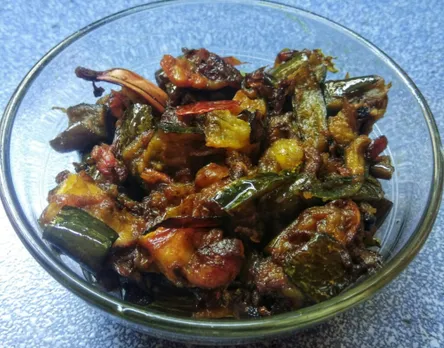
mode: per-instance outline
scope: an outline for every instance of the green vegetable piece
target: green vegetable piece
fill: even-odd
[[[322,181],[309,175],[303,173],[298,176],[288,189],[287,195],[287,199],[293,196],[300,196],[302,192],[308,192],[314,197],[327,201],[351,197],[356,194],[362,186],[362,182],[356,180],[352,177],[333,176],[325,178]]]
[[[261,199],[261,203],[266,209],[265,213],[283,213],[287,211],[292,211],[302,206],[302,201],[300,189],[297,181],[292,184],[286,184],[279,187],[275,190],[271,192],[266,195]],[[296,213],[292,213],[293,217],[298,215]]]
[[[326,81],[324,84],[324,94],[325,100],[329,113],[336,113],[342,108],[343,104],[343,98],[345,97],[349,98],[355,96],[363,94],[364,92],[373,88],[383,79],[376,75],[371,75],[369,76],[365,76],[352,78],[341,80],[336,80]]]
[[[119,140],[119,145],[122,149],[127,146],[139,136],[143,133],[151,129],[152,129],[153,121],[152,110],[151,106],[144,104],[135,104],[125,111],[121,124],[116,133]]]
[[[358,193],[362,186],[363,185],[361,180],[356,180],[352,177],[330,177],[332,178],[327,178],[322,181],[316,180],[313,181],[309,190],[312,195],[325,201],[338,199],[350,197]]]
[[[265,224],[264,230],[267,231],[267,236],[278,234],[302,212],[306,208],[310,205],[310,201],[303,199],[300,191],[291,189],[292,185],[287,183],[268,193],[259,200],[258,211]]]
[[[305,80],[307,76],[307,73],[312,73],[317,83],[324,82],[328,70],[332,72],[337,72],[337,70],[332,62],[333,57],[325,56],[321,50],[316,49],[314,50],[293,51],[287,50],[287,54],[290,53],[291,57],[290,59],[269,70],[268,73],[271,77],[275,85],[277,85],[281,82],[287,80]],[[285,52],[284,49],[281,53]]]
[[[190,134],[203,134],[203,132],[200,128],[196,127],[186,127],[178,124],[168,123],[160,123],[157,127],[166,133]]]
[[[308,56],[306,52],[297,52],[292,58],[285,62],[274,68],[270,69],[268,73],[272,76],[275,83],[279,83],[281,81],[293,78],[298,72],[303,67],[307,66],[308,62]]]
[[[353,177],[332,176],[326,178],[322,181],[305,173],[293,174],[280,185],[272,188],[265,193],[272,191],[262,203],[274,202],[275,206],[271,210],[275,212],[287,210],[287,208],[300,206],[302,197],[304,192],[311,194],[313,198],[318,198],[324,201],[328,201],[345,198],[361,197],[358,194],[363,186],[363,182]],[[221,196],[224,198],[239,199],[241,198],[235,195],[236,190],[230,191],[227,190],[226,195]],[[369,194],[365,197],[371,197]],[[263,196],[263,193],[258,196]],[[269,175],[272,173],[265,173]],[[275,190],[276,187],[279,189]]]
[[[250,138],[251,128],[248,122],[238,118],[230,113],[228,110],[217,110],[211,112],[206,115],[204,130],[206,141],[206,146],[217,148],[240,149],[247,147],[250,143]]]
[[[218,204],[223,209],[229,213],[239,209],[252,200],[260,197],[282,185],[291,181],[295,176],[291,174],[261,173],[252,177],[242,178],[233,182],[215,194],[212,200]]]
[[[380,200],[384,198],[384,192],[380,183],[378,180],[371,176],[368,176],[365,181],[362,185],[360,189],[351,198],[356,201],[367,201],[371,202]]]
[[[157,128],[165,133],[190,134],[204,134],[203,130],[197,126],[193,124],[193,125],[186,123],[178,119],[176,108],[171,107],[167,107],[165,112],[162,115],[158,124],[157,122]]]
[[[118,238],[118,234],[107,225],[79,208],[65,206],[49,224],[45,226],[43,233],[43,238],[56,247],[63,253],[79,263],[89,271],[95,274],[101,270],[105,259],[114,241]]]
[[[289,254],[284,269],[285,272],[296,285],[315,302],[320,302],[336,295],[351,283],[352,278],[346,266],[350,260],[350,256],[343,245],[328,235],[321,233],[314,233],[310,240]]]
[[[304,145],[316,148],[319,152],[324,152],[327,147],[327,140],[326,136],[327,132],[327,112],[321,88],[317,83],[314,83],[309,86],[303,86],[296,88],[293,100],[293,111],[295,115],[296,122],[300,137],[304,144]]]
[[[59,134],[50,143],[53,149],[59,152],[65,152],[88,149],[94,145],[107,140],[108,136],[106,120],[107,107],[103,105],[87,104],[79,104],[75,106],[69,107],[66,111],[69,121],[68,128]]]

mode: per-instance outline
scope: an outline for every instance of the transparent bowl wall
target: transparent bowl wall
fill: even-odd
[[[33,254],[50,273],[63,284],[96,306],[130,321],[138,323],[138,327],[160,336],[169,331],[175,331],[173,338],[193,337],[198,341],[238,341],[285,332],[307,326],[325,319],[368,297],[399,273],[418,250],[426,238],[437,212],[442,184],[442,169],[438,152],[439,138],[433,120],[419,92],[401,70],[387,57],[373,46],[349,31],[325,19],[303,11],[274,4],[230,2],[226,3],[193,1],[156,4],[130,10],[99,22],[70,37],[48,54],[31,72],[16,92],[6,112],[3,127],[2,169],[4,197],[8,212],[19,235]],[[342,78],[347,71],[353,76],[376,74],[383,76],[392,85],[389,104],[385,118],[378,122],[372,137],[384,134],[390,139],[388,153],[392,158],[396,171],[392,181],[383,182],[387,197],[394,202],[393,210],[378,233],[382,243],[381,251],[386,265],[384,269],[340,296],[310,308],[262,320],[242,321],[197,322],[190,319],[177,318],[165,312],[149,312],[100,292],[95,286],[83,281],[82,273],[76,264],[58,256],[41,241],[41,232],[37,219],[47,203],[47,193],[55,184],[54,179],[57,173],[65,169],[72,169],[72,162],[80,160],[77,153],[59,154],[51,149],[48,142],[66,126],[66,117],[59,111],[51,109],[55,106],[64,107],[84,102],[94,103],[91,84],[75,77],[74,69],[79,65],[98,70],[124,66],[152,80],[163,54],[179,55],[182,47],[194,48],[203,47],[224,56],[232,55],[249,64],[242,65],[240,70],[249,71],[265,65],[271,65],[277,52],[283,48],[320,48],[327,54],[337,57],[335,61],[340,72],[331,78]],[[110,85],[100,84],[108,90]]]

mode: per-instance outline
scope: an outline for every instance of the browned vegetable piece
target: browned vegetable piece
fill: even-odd
[[[229,169],[231,179],[235,180],[247,175],[251,174],[254,170],[252,162],[248,155],[239,151],[233,150],[228,150],[225,162]]]
[[[148,251],[138,245],[124,248],[114,249],[109,259],[109,262],[112,268],[116,271],[118,275],[137,281],[140,281],[141,276],[140,272],[152,272],[156,271],[151,255],[149,255]]]
[[[344,101],[348,100],[349,101],[356,102],[366,98],[368,96],[373,99],[385,98],[387,90],[385,90],[385,83],[382,77],[375,75],[368,76],[363,76],[345,79],[343,80],[336,80],[326,81],[324,85],[324,91],[326,102],[330,112],[336,111],[336,112],[342,109]]]
[[[379,228],[384,222],[386,218],[390,212],[393,206],[392,202],[388,200],[383,198],[383,199],[373,202],[372,203],[372,204],[376,210],[376,215],[375,213],[376,220],[375,222],[376,228]]]
[[[221,230],[206,230],[189,228],[175,229],[160,228],[140,238],[140,244],[150,252],[154,261],[163,274],[177,286],[185,286],[198,287],[206,289],[212,289],[228,285],[239,274],[244,257],[244,252],[242,242],[236,239],[224,239]]]
[[[277,56],[274,67],[268,73],[274,78],[276,82],[285,80],[288,81],[293,79],[297,80],[302,79],[306,76],[304,71],[307,67],[313,72],[318,83],[322,82],[325,78],[327,70],[333,72],[337,71],[332,62],[332,57],[324,55],[321,50],[317,49],[313,50],[305,50],[299,51],[293,50],[287,51],[283,51]]]
[[[289,112],[282,115],[274,116],[268,119],[267,132],[267,142],[270,144],[280,139],[298,139],[297,133],[298,131],[297,126],[294,120],[292,112]]]
[[[125,209],[120,209],[112,198],[103,190],[83,171],[78,174],[69,174],[63,182],[54,190],[49,195],[48,200],[50,203],[43,213],[40,220],[42,224],[47,224],[60,210],[63,206],[71,206],[83,209],[93,216],[106,224],[118,233],[119,237],[114,243],[114,247],[120,247],[132,245],[136,242],[137,238],[145,229],[145,221],[139,217],[132,214]]]
[[[90,271],[96,274],[103,268],[104,262],[110,251],[112,245],[119,235],[107,225],[80,209],[66,206],[62,208],[55,218],[45,227],[42,237],[60,250],[65,254],[81,264]]]
[[[114,117],[118,118],[118,119],[122,117],[124,115],[124,111],[130,106],[131,102],[129,98],[124,93],[117,91],[111,90],[111,92],[109,96],[108,103],[110,110]]]
[[[201,188],[207,187],[229,176],[229,170],[227,167],[219,165],[215,163],[210,163],[203,167],[196,173],[195,182],[196,187]]]
[[[115,156],[110,145],[104,144],[94,146],[91,152],[91,159],[95,161],[96,168],[103,176],[107,180],[112,183],[121,183],[125,181],[128,175],[128,171],[124,164],[119,160]]]
[[[159,129],[167,133],[175,133],[184,134],[186,133],[203,134],[203,132],[200,128],[196,126],[196,117],[180,117],[177,113],[179,108],[171,107],[167,107],[165,111],[161,116],[160,121],[157,125],[158,129]]]
[[[153,169],[145,168],[141,174],[140,176],[144,182],[150,185],[153,185],[161,183],[170,183],[173,181],[172,180],[167,174],[157,171]]]
[[[378,201],[384,199],[384,192],[381,185],[379,181],[373,177],[369,175],[365,180],[365,181],[360,183],[361,185],[360,189],[350,197],[355,201],[363,201],[372,202]]]
[[[203,48],[196,50],[183,49],[184,55],[176,58],[170,55],[165,55],[162,59],[160,64],[168,79],[175,85],[179,87],[189,87],[197,89],[216,90],[227,86],[235,88],[240,88],[242,77],[239,71],[230,64],[226,63],[221,57]]]
[[[104,81],[124,86],[139,94],[151,105],[158,111],[162,113],[165,109],[168,97],[166,93],[157,86],[134,72],[120,68],[116,68],[104,71],[96,71],[78,66],[75,71],[76,75],[81,78],[90,81]]]
[[[269,257],[264,259],[257,257],[253,261],[249,270],[254,284],[260,295],[272,295],[277,294],[291,299],[293,305],[296,309],[302,306],[306,300],[302,292],[289,280],[282,267],[277,264]]]
[[[295,285],[302,290],[305,295],[314,302],[319,302],[336,295],[351,283],[353,279],[353,273],[351,272],[352,260],[350,255],[345,247],[333,238],[326,234],[320,233],[306,232],[287,228],[270,245],[268,249],[271,254],[273,261],[279,264],[283,267],[285,272]]]
[[[312,301],[319,302],[337,294],[350,284],[353,278],[353,274],[351,270],[353,265],[351,257],[345,246],[353,240],[360,225],[360,210],[352,200],[339,200],[330,203],[323,207],[315,207],[307,209],[299,215],[298,219],[281,232],[265,249],[271,256],[273,261],[282,266],[289,277]]]
[[[166,213],[166,217],[195,217],[199,218],[216,217],[225,215],[215,202],[211,200],[219,190],[227,184],[227,178],[218,181],[200,190],[199,192],[190,194],[177,203],[177,205],[168,209]]]
[[[310,50],[295,51],[291,54],[291,58],[285,57],[284,63],[279,63],[281,60],[278,56],[278,65],[273,68],[269,72],[273,77],[276,88],[284,82],[290,87],[286,87],[286,91],[294,91],[293,102],[293,111],[294,115],[292,124],[297,129],[299,137],[306,146],[313,147],[322,152],[326,150],[327,146],[327,111],[322,90],[320,84],[324,80],[327,70],[334,70],[330,57],[325,57],[320,50],[309,51]]]
[[[294,226],[294,228],[300,231],[308,231],[324,233],[328,234],[340,242],[345,245],[351,243],[354,239],[359,230],[361,222],[361,218],[359,208],[352,200],[337,200],[329,203],[324,206],[318,206],[307,209],[300,214]]]
[[[296,88],[293,100],[293,107],[297,128],[298,126],[299,135],[305,146],[313,147],[321,152],[325,151],[327,148],[327,112],[321,88],[314,78],[313,73],[309,73],[310,75],[304,83]]]
[[[369,134],[372,130],[373,124],[383,116],[387,108],[388,98],[387,94],[392,84],[386,84],[383,78],[375,75],[369,76],[358,77],[344,80],[330,81],[325,82],[324,87],[324,93],[327,106],[330,115],[334,115],[343,108],[344,102],[348,102],[354,107],[357,112],[356,124],[359,134]]]
[[[355,108],[349,103],[345,102],[343,107],[341,111],[336,115],[328,118],[328,129],[331,136],[337,144],[342,145],[347,145],[351,143],[358,135],[356,121],[357,116],[357,112]]]
[[[182,169],[185,168],[189,168],[191,164],[194,152],[198,149],[203,149],[205,145],[203,135],[194,133],[184,133],[170,132],[162,130],[157,130],[140,158],[136,164],[138,173],[141,173],[146,167],[161,171]]]
[[[212,199],[220,208],[231,214],[242,209],[252,201],[263,196],[281,186],[289,183],[295,179],[295,174],[290,173],[278,174],[271,172],[264,173],[259,173],[253,176],[241,178],[226,185],[223,189],[217,192]]]
[[[388,139],[384,136],[380,136],[372,141],[368,147],[366,154],[366,157],[372,162],[369,169],[370,174],[377,178],[387,180],[391,179],[394,169],[389,156],[382,156],[380,155],[386,148],[388,144]]]
[[[144,212],[144,216],[146,219],[146,223],[145,230],[151,230],[153,227],[162,222],[169,217],[188,216],[180,212],[167,216],[167,211],[181,204],[181,202],[195,193],[195,188],[193,183],[172,183],[171,184],[157,185],[151,191],[148,196],[144,197],[143,202]]]
[[[370,166],[369,172],[372,175],[376,178],[387,180],[391,179],[394,171],[394,168],[391,162],[391,161],[390,157],[386,156],[379,156],[377,162]]]
[[[262,98],[249,98],[247,94],[244,91],[240,90],[239,91],[238,90],[233,98],[233,101],[237,101],[240,105],[241,110],[247,110],[253,113],[257,113],[259,118],[264,118],[266,114],[267,109],[265,100]]]
[[[110,132],[106,115],[107,115],[107,107],[103,105],[87,104],[82,103],[71,107],[65,110],[68,118],[68,128],[63,131],[50,141],[50,144],[53,149],[59,152],[65,152],[77,150],[81,151],[88,150],[94,145],[107,141]]]
[[[366,135],[361,135],[352,142],[350,144],[345,151],[345,163],[347,168],[350,169],[352,175],[363,178],[365,170],[365,153],[371,141]]]

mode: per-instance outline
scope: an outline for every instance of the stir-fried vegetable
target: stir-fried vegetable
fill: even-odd
[[[337,241],[326,234],[320,233],[308,234],[300,231],[300,235],[284,236],[280,239],[276,240],[269,248],[273,259],[284,267],[285,272],[290,278],[312,301],[317,302],[324,300],[336,295],[343,289],[351,283],[352,275],[348,269],[351,265],[351,258],[344,247]],[[291,237],[297,240],[294,242],[291,241]]]
[[[384,79],[378,76],[373,75],[336,81],[327,81],[324,86],[324,94],[329,114],[334,115],[343,108],[345,104],[349,103],[357,111],[356,122],[356,126],[359,130],[361,134],[368,134],[372,131],[373,124],[383,116],[387,107],[388,99],[387,94],[391,86],[390,84],[386,85]]]
[[[378,82],[382,80],[382,78],[378,76],[372,75],[370,76],[366,76],[341,80],[327,81],[324,86],[324,93],[327,106],[331,112],[335,111],[339,111],[343,106],[344,98],[349,98],[354,96],[361,95],[367,91],[370,90],[376,86]]]
[[[77,150],[84,150],[89,148],[95,144],[106,141],[109,136],[107,126],[107,109],[105,106],[101,105],[79,104],[68,108],[66,112],[69,122],[68,128],[64,131],[57,135],[57,137],[50,141],[50,145],[57,151],[62,152]]]
[[[251,129],[249,124],[233,115],[227,110],[221,111],[214,111],[207,114],[204,129],[206,140],[206,145],[210,147],[220,148],[235,149],[235,150],[247,147],[250,143],[250,135]]]
[[[156,264],[169,280],[179,286],[194,286],[206,289],[217,288],[229,284],[239,273],[243,258],[243,246],[239,239],[223,239],[221,231],[214,230],[210,231],[194,228],[171,229],[160,228],[148,234],[140,239],[141,245],[149,250]]]
[[[372,127],[385,113],[390,85],[377,75],[326,81],[328,72],[336,72],[332,58],[317,50],[281,50],[271,68],[264,67],[243,74],[235,67],[241,63],[236,57],[223,57],[201,48],[183,49],[180,57],[164,55],[155,74],[157,86],[133,72],[121,68],[99,71],[77,67],[77,76],[93,83],[95,97],[105,92],[95,82],[108,82],[122,86],[97,100],[96,104],[80,104],[66,109],[69,126],[50,143],[58,151],[82,150],[82,162],[74,164],[77,173],[61,172],[56,179],[58,186],[48,193],[49,204],[40,217],[44,239],[96,276],[97,280],[111,290],[120,287],[123,299],[155,310],[168,305],[170,311],[199,318],[227,318],[262,317],[300,308],[331,298],[381,265],[381,256],[373,249],[380,246],[377,232],[390,212],[392,203],[388,200],[378,179],[389,180],[394,174],[385,136],[370,139]]]
[[[142,135],[143,133],[152,129],[153,123],[153,117],[151,113],[151,109],[149,105],[135,104],[130,108],[128,108],[122,120],[116,136],[119,142],[119,146],[124,147],[128,146],[132,142]]]
[[[296,118],[296,124],[299,131],[299,135],[305,146],[312,147],[321,152],[325,151],[327,146],[327,140],[326,136],[327,130],[327,113],[322,93],[319,86],[310,84],[296,89],[293,103],[294,105],[294,111]]]
[[[247,110],[253,113],[257,113],[260,118],[263,118],[266,114],[266,104],[264,99],[262,98],[258,98],[252,99],[248,97],[246,93],[241,90],[238,90],[233,98],[233,101],[240,103],[240,109],[243,110]]]
[[[183,50],[184,55],[180,57],[176,58],[170,55],[165,55],[159,63],[170,81],[175,85],[179,87],[191,87],[197,89],[204,89],[215,90],[229,86],[235,88],[240,87],[242,77],[239,71],[220,57],[212,53],[203,48],[196,50]]]
[[[357,138],[346,148],[345,153],[345,165],[350,171],[352,175],[356,176],[363,177],[365,170],[365,157],[364,159],[365,152],[371,141],[366,135],[362,135]]]
[[[336,116],[328,117],[328,130],[331,136],[337,144],[344,146],[350,144],[358,135],[356,122],[357,112],[349,103],[345,102],[343,107],[340,112]]]
[[[275,79],[276,83],[277,83],[283,80],[290,80],[294,78],[296,74],[308,65],[308,56],[306,52],[302,51],[303,52],[294,52],[292,58],[285,62],[275,67],[269,72],[271,76]]]
[[[114,242],[118,238],[118,234],[107,225],[80,209],[72,207],[64,207],[52,221],[44,227],[43,238],[61,250],[62,252],[76,260],[89,270],[95,273],[99,272],[102,268],[105,260]]]
[[[297,168],[302,164],[304,157],[304,150],[299,141],[295,139],[279,139],[270,146],[260,160],[259,167],[262,172],[279,172],[283,170],[293,170]]]
[[[249,178],[243,178],[233,182],[215,195],[213,201],[222,207],[221,208],[228,212],[239,209],[253,199],[258,198],[291,180],[292,176],[284,174],[281,175],[272,173],[261,173]]]
[[[370,201],[368,202],[378,201],[384,199],[384,192],[378,180],[373,177],[368,176],[365,181],[357,192],[352,195],[352,198],[356,201]]]

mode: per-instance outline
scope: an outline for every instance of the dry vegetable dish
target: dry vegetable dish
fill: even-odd
[[[267,316],[308,306],[335,296],[363,276],[378,269],[382,263],[375,234],[393,205],[385,197],[379,179],[390,179],[394,170],[389,157],[381,154],[387,147],[387,137],[368,138],[373,126],[385,113],[390,85],[376,75],[325,81],[327,72],[336,72],[331,58],[318,50],[283,50],[278,53],[273,67],[242,74],[236,67],[242,63],[234,57],[222,57],[203,49],[184,49],[180,57],[165,55],[156,74],[157,85],[126,69],[99,71],[78,67],[75,72],[79,78],[92,82],[97,103],[75,105],[64,110],[70,126],[50,142],[56,151],[80,151],[83,161],[74,164],[75,172],[63,171],[56,178],[57,186],[49,192],[49,204],[40,218],[45,240],[78,263],[106,290],[117,291],[123,299],[150,308],[161,308],[198,318],[238,318]],[[105,95],[98,82],[109,82],[123,87]]]

